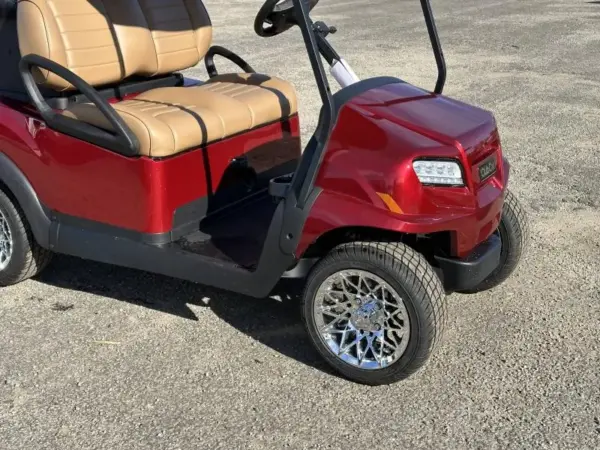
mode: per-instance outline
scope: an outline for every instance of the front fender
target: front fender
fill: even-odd
[[[299,259],[309,247],[320,237],[333,230],[342,228],[363,227],[408,234],[424,234],[457,229],[461,226],[461,222],[469,217],[470,211],[450,213],[446,215],[415,215],[395,213],[386,208],[385,204],[382,199],[380,204],[372,204],[362,200],[333,191],[324,191],[317,199],[311,210],[303,229],[302,236],[294,253]]]

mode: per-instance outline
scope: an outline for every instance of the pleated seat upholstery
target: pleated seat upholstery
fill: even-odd
[[[212,40],[212,26],[202,0],[20,0],[18,4],[18,29],[21,54],[38,54],[65,66],[95,87],[118,83],[132,76],[153,77],[183,70],[197,65],[207,52]],[[138,138],[142,155],[157,158],[166,157],[289,117],[298,111],[295,89],[285,80],[259,74],[227,74],[215,77],[198,86],[160,88],[147,91],[133,98],[112,105]],[[101,112],[91,103],[73,104],[62,114],[111,131],[111,126]],[[55,75],[42,70],[35,72],[37,82],[57,91],[68,91],[74,89],[70,84]]]

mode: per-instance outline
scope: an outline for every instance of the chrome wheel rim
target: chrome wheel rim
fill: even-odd
[[[361,369],[372,370],[382,369],[394,363],[405,353],[410,337],[410,322],[404,302],[399,294],[382,278],[369,272],[360,270],[344,270],[329,276],[318,289],[314,302],[313,315],[319,336],[325,345],[333,354],[346,363]]]
[[[12,235],[9,224],[6,217],[4,212],[0,209],[0,271],[5,269],[8,265],[10,261],[12,255],[13,247]]]

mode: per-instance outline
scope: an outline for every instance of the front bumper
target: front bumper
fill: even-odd
[[[487,278],[498,266],[500,262],[501,248],[501,241],[497,234],[493,234],[486,240],[480,244],[466,257],[461,259],[455,258],[449,258],[438,256],[435,257],[439,267],[439,274],[442,280],[445,290],[449,292],[469,290],[474,288]]]

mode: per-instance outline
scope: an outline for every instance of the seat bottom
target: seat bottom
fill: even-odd
[[[137,137],[140,143],[140,155],[154,158],[167,157],[184,151],[202,146],[263,125],[290,117],[297,112],[297,101],[294,88],[288,83],[280,79],[258,74],[227,74],[212,78],[206,83],[197,86],[185,87],[170,87],[154,89],[143,93],[132,99],[123,101],[112,105]],[[111,131],[112,126],[101,112],[92,103],[83,103],[70,106],[63,114],[106,130]]]

